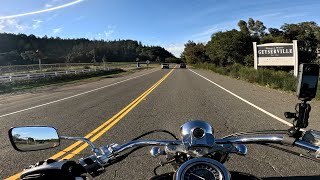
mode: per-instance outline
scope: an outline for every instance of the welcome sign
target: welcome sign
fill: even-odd
[[[284,46],[258,46],[258,57],[292,57],[294,56],[293,49],[293,45],[286,45]]]
[[[294,66],[294,75],[297,76],[298,70],[298,56],[297,41],[295,40],[294,39],[293,43],[270,43],[259,45],[258,46],[256,42],[253,42],[254,54],[254,68],[257,69],[259,65],[260,66]]]

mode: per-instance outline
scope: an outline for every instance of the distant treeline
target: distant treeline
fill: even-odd
[[[253,47],[252,42],[257,42],[258,44],[267,43],[281,43],[292,42],[292,40],[298,40],[299,56],[299,63],[307,63],[314,62],[319,63],[317,57],[317,48],[320,48],[320,27],[314,22],[303,22],[295,24],[283,24],[280,29],[274,28],[267,28],[261,21],[250,18],[247,22],[241,19],[238,24],[240,30],[235,29],[223,32],[219,32],[212,34],[210,41],[205,44],[203,43],[197,43],[190,41],[185,44],[184,52],[182,53],[181,58],[188,63],[192,64],[203,63],[211,63],[221,67],[230,66],[234,64],[239,64],[253,67]],[[276,69],[286,69],[286,67]]]
[[[42,37],[37,37],[33,35],[18,34],[0,33],[0,65],[10,65],[33,64],[37,63],[39,58],[41,59],[42,63],[52,64],[53,63],[85,63],[109,61],[118,62],[129,62],[136,61],[138,57],[140,61],[146,61],[146,60],[162,62],[166,61],[173,62],[179,60],[161,46],[145,46],[140,42],[132,40],[116,40],[112,41],[80,39],[62,39],[58,37],[53,38],[53,37],[48,38],[47,36]]]

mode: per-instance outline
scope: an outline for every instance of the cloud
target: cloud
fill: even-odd
[[[114,30],[106,30],[108,31],[104,31],[105,37],[107,38],[111,36],[114,32]]]
[[[109,38],[112,34],[114,34],[116,26],[114,25],[108,25],[107,30],[104,31],[105,37],[105,38]]]
[[[233,28],[235,28],[237,24],[237,21],[228,21],[230,22],[225,22],[209,26],[210,27],[204,28],[201,32],[191,35],[192,39],[197,42],[202,42],[210,40],[212,34],[213,34],[219,31],[230,30]]]
[[[17,33],[24,31],[30,28],[30,27],[26,25],[21,23],[19,20],[15,19],[0,19],[0,32]]]
[[[177,57],[180,57],[181,54],[184,50],[184,44],[180,43],[176,44],[171,44],[165,47],[165,49],[172,53],[173,54]]]
[[[8,19],[13,18],[26,16],[31,15],[38,14],[42,13],[56,10],[64,8],[70,6],[77,4],[85,0],[76,0],[74,1],[69,3],[54,7],[46,9],[30,12],[19,14],[12,15],[6,16],[0,16],[0,20],[3,19]]]
[[[51,4],[45,4],[45,8],[50,8],[54,5]]]
[[[56,28],[52,30],[53,34],[56,34],[61,32],[62,30],[62,28]]]
[[[44,21],[38,20],[33,20],[33,24],[32,27],[34,30],[39,28],[41,23]]]

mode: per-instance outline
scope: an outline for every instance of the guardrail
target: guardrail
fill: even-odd
[[[65,75],[74,74],[74,75],[84,73],[94,72],[101,71],[108,71],[117,69],[119,68],[97,68],[95,69],[85,69],[75,70],[57,71],[47,72],[39,73],[35,73],[21,74],[5,76],[0,76],[0,83],[12,82],[22,80],[36,80],[44,78],[57,77]]]

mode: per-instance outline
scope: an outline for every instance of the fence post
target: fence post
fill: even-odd
[[[56,71],[55,74],[56,78],[58,75],[58,73]]]
[[[30,74],[27,74],[27,79],[30,80]]]
[[[43,74],[43,78],[47,77],[46,76],[44,72]]]
[[[9,76],[9,81],[12,82],[12,76]]]

